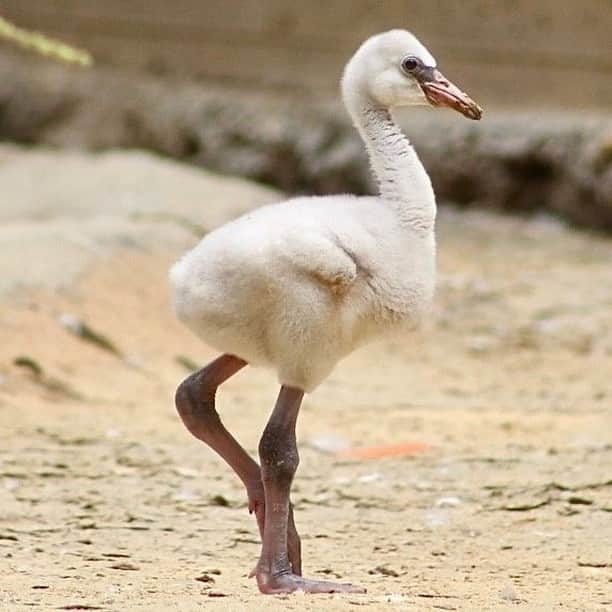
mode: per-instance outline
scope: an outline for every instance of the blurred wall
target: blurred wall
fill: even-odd
[[[402,27],[413,30],[433,51],[445,73],[489,107],[612,108],[612,0],[499,0],[495,2],[484,0],[311,0],[307,2],[288,2],[284,0],[52,0],[2,0],[0,13],[23,27],[39,29],[91,50],[100,62],[208,78],[229,83],[319,96],[335,94],[340,71],[349,54],[365,37],[387,28]]]

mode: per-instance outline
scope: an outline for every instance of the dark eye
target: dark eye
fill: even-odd
[[[401,66],[403,71],[409,73],[415,70],[419,65],[419,60],[414,57],[409,56],[403,59]]]

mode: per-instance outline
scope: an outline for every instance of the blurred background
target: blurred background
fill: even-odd
[[[578,224],[612,230],[612,135],[607,111],[612,103],[612,4],[602,0],[560,3],[551,0],[490,3],[472,0],[462,3],[386,1],[314,2],[307,9],[295,3],[239,0],[196,2],[24,2],[4,1],[2,13],[23,27],[41,31],[91,51],[97,66],[87,71],[57,65],[19,53],[3,44],[0,137],[13,141],[95,149],[118,147],[144,148],[223,172],[241,175],[293,192],[323,193],[349,191],[364,193],[372,190],[363,151],[338,101],[338,80],[346,60],[365,37],[391,27],[409,27],[433,50],[445,74],[478,100],[487,112],[487,120],[477,127],[448,113],[404,112],[405,126],[424,158],[440,199],[520,212],[550,210]]]
[[[0,3],[0,17],[29,32],[38,32],[91,52],[95,61],[89,68],[55,60],[7,41],[6,23],[0,22],[0,550],[0,609],[200,609],[203,597],[225,597],[231,609],[287,610],[292,600],[260,600],[246,576],[258,557],[258,534],[241,487],[221,462],[186,433],[173,408],[173,391],[183,378],[216,355],[175,321],[167,290],[167,268],[208,231],[253,208],[291,195],[374,191],[363,146],[338,99],[338,81],[345,62],[364,38],[388,28],[410,28],[433,53],[444,74],[485,107],[484,120],[473,123],[448,110],[410,109],[398,115],[433,180],[440,207],[438,222],[439,270],[436,304],[424,329],[365,348],[351,357],[306,401],[299,429],[301,462],[293,498],[308,573],[364,583],[369,594],[358,601],[374,608],[504,609],[522,602],[532,609],[610,609],[612,385],[612,1],[425,1],[135,0],[6,0]],[[253,455],[277,388],[269,373],[248,369],[224,385],[219,401],[223,420]],[[299,609],[317,609],[315,603],[299,600]],[[353,608],[334,598],[334,609]]]

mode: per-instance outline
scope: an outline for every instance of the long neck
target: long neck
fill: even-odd
[[[371,166],[378,183],[381,197],[395,209],[402,224],[406,224],[423,233],[433,230],[436,214],[435,198],[430,179],[411,144],[395,122],[389,110],[369,103],[363,103],[349,109],[355,125],[366,144]]]

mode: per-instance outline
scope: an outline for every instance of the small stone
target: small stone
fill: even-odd
[[[449,507],[454,507],[458,506],[462,503],[459,497],[452,496],[448,496],[446,497],[442,497],[438,499],[435,503],[436,507],[442,508]]]
[[[206,573],[203,573],[203,574],[195,578],[195,580],[200,582],[207,583],[214,583],[215,579],[210,575]]]
[[[111,565],[111,569],[113,569],[125,571],[137,571],[141,568],[135,565],[130,563],[122,562],[123,563],[119,563]]]
[[[230,507],[231,505],[230,501],[227,498],[220,494],[218,494],[213,496],[210,500],[211,504],[214,505],[224,507]]]
[[[316,450],[325,453],[333,454],[341,451],[346,450],[350,447],[350,443],[347,439],[332,433],[325,434],[320,434],[312,437],[308,442],[311,447]]]
[[[501,590],[500,595],[503,600],[510,601],[518,601],[519,597],[513,585],[509,583],[509,584],[505,585],[503,589]]]
[[[379,472],[375,472],[373,473],[367,474],[359,477],[357,481],[364,483],[374,482],[382,479],[383,478],[382,474],[378,473]]]
[[[394,569],[383,566],[377,566],[377,567],[368,571],[369,575],[380,574],[386,576],[395,577],[399,577],[399,575]]]

